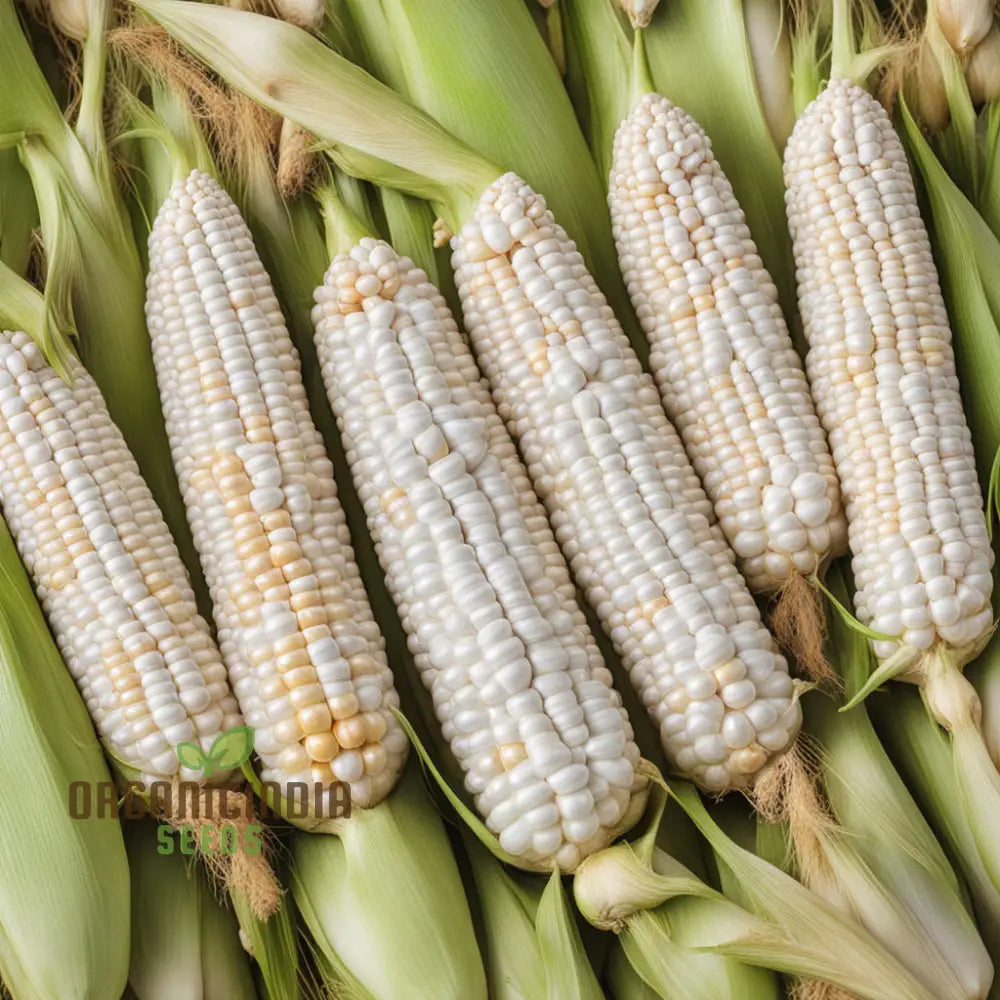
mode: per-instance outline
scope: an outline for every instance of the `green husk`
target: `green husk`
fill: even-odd
[[[471,835],[463,837],[475,881],[484,927],[486,965],[490,997],[494,1000],[602,1000],[603,994],[589,961],[558,873],[552,873],[547,880],[517,872],[502,865]]]
[[[136,5],[165,27],[173,37],[236,88],[283,117],[294,120],[327,144],[330,155],[350,172],[427,199],[454,230],[470,212],[484,189],[502,173],[502,169],[476,153],[398,95],[305,32],[285,23],[247,12],[182,0],[142,0]]]
[[[45,249],[45,321],[38,340],[57,369],[70,349],[70,335],[78,333],[83,362],[99,384],[113,418],[123,434],[165,516],[202,600],[206,598],[171,463],[162,461],[169,448],[159,407],[144,314],[144,277],[127,213],[117,192],[103,132],[104,30],[109,0],[88,0],[92,29],[83,50],[81,97],[75,130],[68,125],[35,60],[19,24],[12,0],[0,0],[0,135],[5,145],[15,146],[34,188]]]
[[[910,999],[934,996],[914,976],[874,939],[830,905],[767,862],[729,840],[708,813],[692,787],[680,783],[672,790],[701,833],[711,844],[720,865],[727,867],[739,881],[747,909],[767,925],[746,937],[728,937],[715,945],[720,953],[791,974],[831,982],[850,993],[872,1000],[888,1000],[892,995]],[[839,942],[834,954],[828,945],[830,941]]]
[[[296,908],[288,893],[283,896],[280,909],[266,920],[259,919],[246,897],[237,891],[230,891],[229,901],[235,913],[243,939],[254,961],[260,985],[259,992],[264,1000],[297,1000],[301,996],[306,997],[301,982],[304,974],[300,968]],[[280,866],[283,885],[287,885],[286,859],[282,857]]]
[[[132,904],[132,928],[129,984],[137,1000],[176,1000],[180,997],[197,997],[203,1000],[253,1000],[256,996],[247,956],[240,943],[238,925],[233,913],[216,899],[199,867],[185,862],[171,830],[165,828],[175,853],[160,853],[157,824],[152,821],[134,821],[126,823],[125,836],[131,874]]]
[[[96,787],[112,781],[83,703],[51,637],[5,525],[0,521],[0,730],[0,785],[5,791],[0,814],[0,978],[15,1000],[118,1000],[127,980],[129,943],[129,875],[121,829],[115,816],[72,819],[67,798],[72,782],[87,782],[96,801]]]
[[[631,31],[616,0],[558,0],[565,10],[564,21],[567,43],[567,64],[566,85],[606,187],[611,165],[614,135],[621,121],[629,111],[630,97],[627,76],[632,51]]]
[[[931,718],[916,691],[902,686],[892,690],[892,697],[881,696],[872,700],[872,707],[881,737],[885,742],[899,771],[913,792],[921,809],[954,858],[970,894],[980,931],[995,963],[1000,961],[1000,893],[988,870],[1000,864],[1000,840],[985,846],[994,853],[989,867],[983,860],[983,845],[977,842],[965,813],[961,793],[955,780],[948,737]]]
[[[781,153],[794,125],[796,116],[793,94],[791,46],[788,29],[788,16],[779,0],[743,0],[743,13],[748,45],[755,72],[758,94],[763,112],[776,147]]]
[[[829,839],[833,849],[827,852],[833,893],[858,920],[940,997],[984,997],[994,974],[991,963],[968,910],[958,881],[945,855],[881,745],[863,705],[841,714],[832,698],[811,698],[805,707],[805,730],[818,741],[818,756],[823,787],[837,827]],[[862,687],[870,671],[871,652],[866,641],[835,620],[830,626],[830,660],[844,680],[848,695]],[[846,590],[833,573],[830,585],[848,601]]]
[[[18,274],[26,274],[29,266],[34,230],[38,223],[38,214],[30,179],[27,173],[18,161],[17,152],[13,149],[0,149],[0,247],[0,260]]]
[[[634,324],[630,303],[620,275],[607,212],[600,209],[606,198],[606,173],[597,173],[556,66],[522,0],[491,0],[487,3],[471,3],[466,0],[343,0],[357,31],[367,68],[440,123],[447,130],[492,161],[516,172],[545,196],[551,210],[575,241],[622,324]]]
[[[682,944],[751,965],[833,983],[848,992],[868,1000],[929,998],[933,996],[893,955],[849,918],[775,867],[733,842],[710,816],[692,785],[679,781],[669,789],[712,848],[721,871],[738,886],[739,905],[724,897],[655,845],[661,805],[645,835],[630,844],[622,842],[583,861],[574,881],[575,898],[583,916],[598,926],[617,930],[634,970],[655,989],[669,997],[676,988],[677,964],[664,959],[672,932],[672,908],[678,899],[700,900],[702,920],[684,924]],[[841,944],[834,954],[828,944],[835,939]]]
[[[616,947],[611,951],[606,974],[609,997],[613,1000],[662,1000],[662,995],[647,985],[633,968],[621,947]]]
[[[360,997],[384,1000],[409,997],[415,984],[438,1000],[472,1000],[486,997],[486,986],[457,867],[439,815],[427,796],[417,764],[411,761],[393,793],[375,808],[357,811],[342,821],[335,837],[297,832],[292,836],[292,888],[295,901],[316,944]]]

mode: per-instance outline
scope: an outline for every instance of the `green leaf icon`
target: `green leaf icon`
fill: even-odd
[[[231,770],[241,767],[251,756],[254,744],[254,732],[252,727],[243,725],[234,727],[221,733],[214,741],[209,754],[212,764],[216,769],[225,770]]]
[[[176,751],[178,759],[182,766],[190,770],[196,771],[205,769],[206,765],[211,766],[211,762],[198,745],[190,742],[185,742],[178,745]]]

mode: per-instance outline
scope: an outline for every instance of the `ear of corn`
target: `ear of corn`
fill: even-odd
[[[453,259],[467,329],[500,411],[525,456],[526,465],[576,577],[624,661],[648,711],[653,714],[672,765],[714,791],[748,786],[770,757],[792,745],[800,715],[784,659],[778,653],[740,576],[678,437],[664,417],[653,381],[644,372],[574,247],[539,195],[510,173],[487,189],[475,214],[453,240]]]
[[[606,844],[631,812],[630,803],[639,786],[633,769],[639,753],[579,608],[572,599],[572,585],[526,477],[444,301],[415,266],[378,241],[368,238],[334,261],[317,296],[316,325],[318,351],[331,401],[344,435],[355,478],[392,592],[408,627],[417,664],[433,694],[438,715],[479,808],[504,849],[532,864],[573,870],[581,856]]]
[[[854,54],[848,4],[834,7],[834,79],[801,118],[786,150],[789,219],[797,251],[803,311],[811,344],[807,361],[820,414],[829,431],[848,510],[860,618],[870,620],[887,637],[874,643],[882,663],[853,701],[893,675],[918,682],[932,715],[951,733],[954,774],[969,830],[992,877],[997,878],[994,831],[1000,782],[980,728],[980,700],[960,669],[984,647],[991,630],[992,559],[970,435],[962,409],[948,322],[905,155],[882,107],[843,74],[863,77],[878,53]]]
[[[816,575],[830,557],[846,550],[846,530],[833,463],[782,314],[775,285],[763,265],[730,184],[714,156],[709,138],[693,118],[661,96],[647,93],[629,112],[616,135],[609,201],[619,257],[641,324],[652,345],[650,361],[669,418],[677,427],[752,591],[772,594],[794,575]]]
[[[201,172],[175,184],[151,231],[147,310],[168,431],[196,542],[210,587],[222,651],[237,695],[253,728],[264,781],[301,782],[323,789],[308,796],[315,821],[333,816],[332,783],[348,782],[354,806],[363,808],[381,801],[395,783],[407,742],[390,710],[398,704],[381,637],[359,578],[326,452],[309,414],[297,358],[272,288],[238,209],[217,183]]]
[[[161,837],[173,838],[173,832],[150,821],[130,821],[124,825],[132,888],[132,927],[129,984],[138,1000],[175,1000],[179,997],[198,997],[204,1000],[253,1000],[256,996],[247,955],[240,944],[239,929],[232,912],[217,900],[199,868],[187,865],[175,843],[173,853],[160,853]]]
[[[182,774],[190,779],[227,780],[226,771],[212,777],[183,767],[177,755],[181,744],[194,742],[207,754],[216,736],[242,722],[206,622],[198,616],[189,582],[167,528],[92,379],[78,363],[71,365],[72,387],[64,384],[25,333],[0,335],[0,453],[3,457],[0,502],[67,663],[112,756],[150,781]]]
[[[98,786],[112,782],[85,710],[53,642],[5,526],[0,524],[0,753],[0,783],[5,793],[0,819],[0,980],[17,1000],[46,1000],[55,997],[119,1000],[128,970],[129,912],[128,866],[119,823],[92,812],[87,818],[71,819],[66,796],[73,782],[84,782],[96,796]]]
[[[372,996],[377,1000],[406,994],[414,983],[410,957],[419,953],[429,989],[435,996],[482,1000],[486,984],[461,880],[443,825],[413,767],[402,777],[402,785],[374,810],[359,810],[336,826],[335,837],[294,837],[292,853],[298,865],[291,892],[312,933],[318,965],[333,990],[350,987],[361,998]],[[354,529],[355,553],[402,690],[407,687],[397,670],[408,654],[402,629],[394,625],[395,610],[385,590],[364,524],[364,512],[351,488],[349,471],[315,356],[311,313],[313,291],[329,263],[319,217],[309,198],[286,205],[280,199],[264,153],[249,149],[233,185],[242,191],[246,213],[263,255],[273,272],[295,345],[301,355],[312,412],[332,458],[348,522]],[[421,885],[399,894],[396,879],[404,869],[408,882]],[[378,939],[359,949],[354,934],[376,933]],[[337,891],[334,906],[328,902],[326,877]],[[391,865],[382,864],[383,853],[395,855]],[[455,984],[466,984],[467,994],[457,993]],[[375,969],[376,947],[380,968]],[[371,812],[385,813],[375,820]]]
[[[860,619],[892,638],[876,642],[876,651],[883,661],[896,653],[912,671],[937,648],[964,663],[980,649],[991,626],[992,561],[970,437],[959,396],[948,321],[903,150],[882,107],[860,87],[834,80],[800,119],[786,150],[789,222],[796,246],[801,301],[810,347],[807,362],[821,419],[827,429],[845,496],[858,591],[855,600]]]

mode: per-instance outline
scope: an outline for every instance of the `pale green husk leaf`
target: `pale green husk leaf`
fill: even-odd
[[[126,824],[125,835],[131,875],[132,929],[129,983],[138,1000],[176,1000],[181,997],[198,997],[202,1000],[253,1000],[256,996],[247,956],[240,943],[238,925],[232,911],[217,900],[199,867],[183,857],[170,829],[163,827],[173,847],[173,853],[161,853],[157,824],[152,821],[131,821]]]
[[[112,781],[83,703],[53,642],[6,528],[0,521],[0,732],[0,788],[4,789],[0,821],[0,979],[18,1000],[118,1000],[127,979],[129,938],[129,877],[121,829],[115,817],[71,819],[67,803],[72,782],[87,782],[96,801],[97,785]]]
[[[342,821],[336,835],[294,833],[291,843],[293,896],[313,938],[323,955],[373,1000],[387,1000],[407,996],[415,983],[437,1000],[486,1000],[486,983],[459,874],[441,819],[424,790],[418,765],[412,760],[394,792],[375,808],[355,811]]]

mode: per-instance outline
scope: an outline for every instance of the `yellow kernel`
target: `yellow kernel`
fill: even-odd
[[[369,742],[377,742],[384,736],[388,726],[386,718],[384,714],[380,712],[365,712],[362,717],[365,723],[367,738]]]
[[[316,732],[307,735],[305,742],[305,748],[311,759],[320,762],[328,762],[336,756],[340,748],[335,738],[330,731]]]
[[[329,763],[323,762],[312,764],[311,773],[313,782],[323,785],[328,785],[333,784],[336,779]]]
[[[508,743],[500,746],[499,751],[500,761],[505,771],[509,771],[523,761],[527,759],[527,755],[525,747],[523,743]]]
[[[373,776],[381,773],[385,768],[388,760],[388,756],[385,749],[381,743],[372,743],[365,746],[362,751],[366,774]]]
[[[356,696],[352,691],[344,694],[336,696],[330,699],[329,706],[335,719],[342,720],[350,718],[358,714],[359,710],[358,700]]]
[[[307,706],[298,713],[299,722],[303,730],[307,735],[328,734],[333,726],[333,719],[328,707],[324,702]],[[328,758],[316,758],[320,759],[330,759]]]
[[[355,716],[350,718],[342,719],[334,724],[333,732],[341,746],[347,749],[355,749],[362,746],[366,740],[366,727],[362,718]]]

